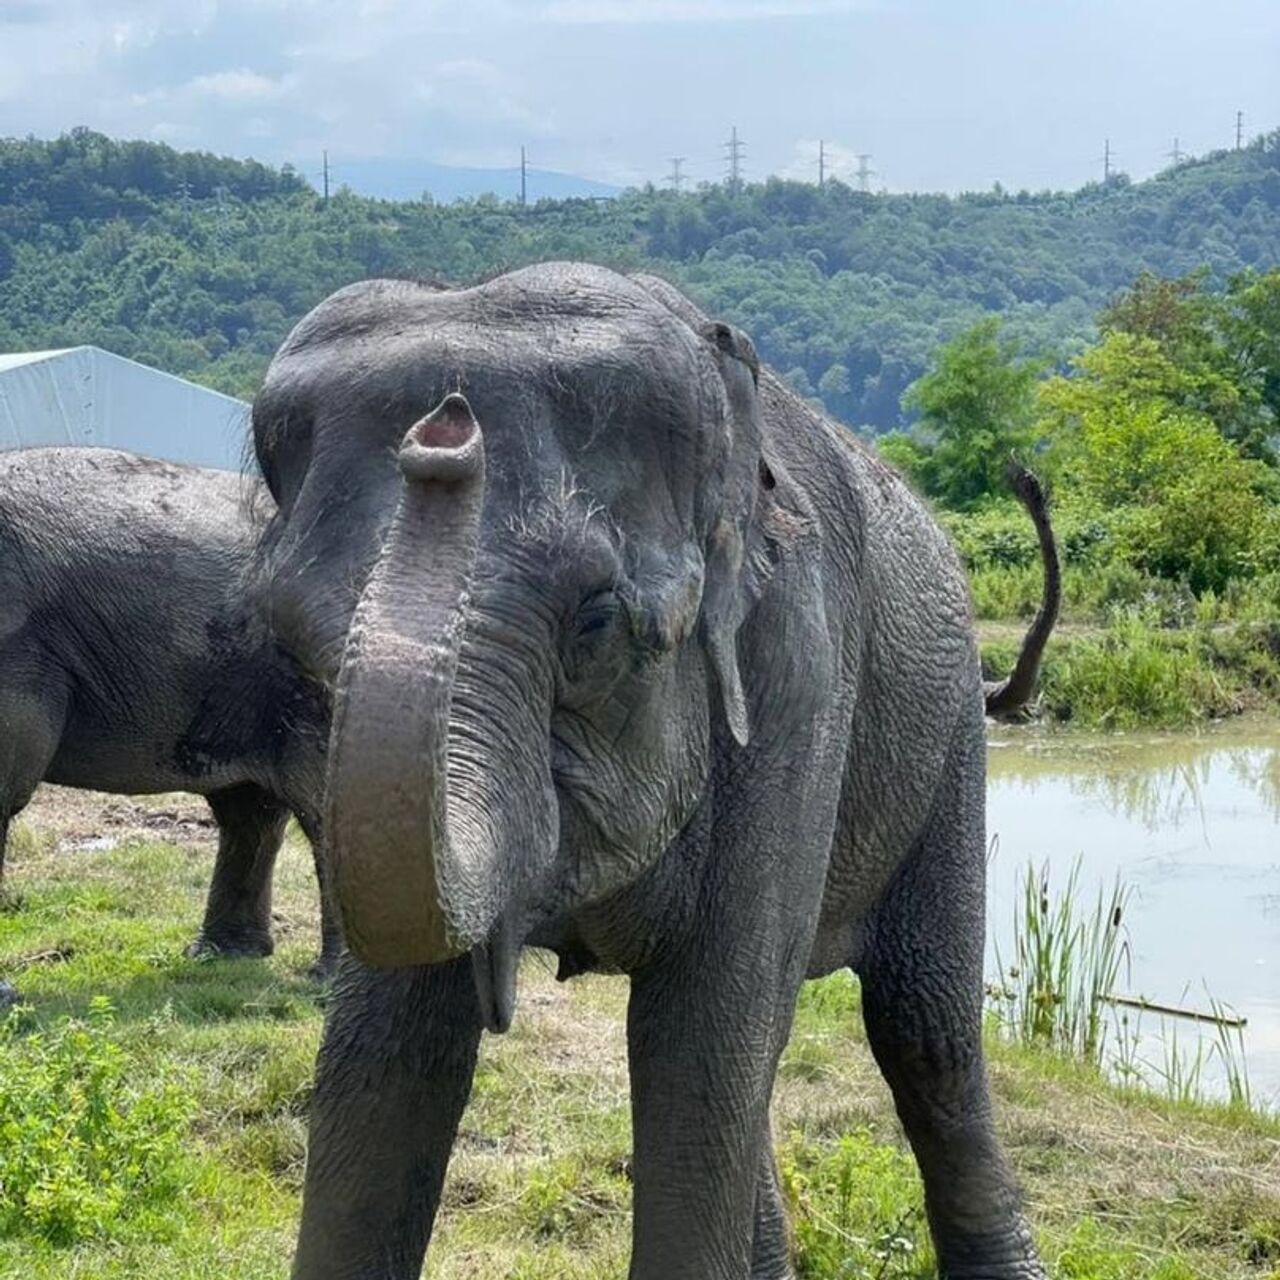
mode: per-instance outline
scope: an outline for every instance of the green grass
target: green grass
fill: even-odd
[[[4,1218],[0,1234],[0,1276],[35,1280],[203,1280],[210,1276],[279,1280],[286,1274],[297,1224],[312,1063],[320,1029],[324,993],[305,976],[317,939],[310,857],[299,843],[287,848],[277,883],[278,951],[270,960],[190,961],[181,955],[198,922],[212,851],[147,841],[96,852],[61,852],[50,835],[28,827],[10,870],[16,902],[0,913],[0,970],[21,988],[33,1008],[3,1047],[4,1087],[37,1117],[55,1104],[21,1092],[44,1069],[72,1083],[79,1068],[52,1046],[95,1027],[85,1061],[108,1061],[97,1095],[136,1123],[93,1127],[127,1154],[147,1153],[128,1203],[114,1219],[60,1236],[36,1220]],[[1280,1124],[1248,1111],[1132,1095],[1104,1085],[1096,1071],[1057,1053],[996,1040],[989,1046],[998,1120],[1054,1276],[1092,1280],[1266,1280],[1280,1270]],[[590,977],[559,985],[536,953],[524,965],[517,1025],[507,1037],[487,1038],[450,1172],[432,1256],[432,1279],[612,1280],[625,1274],[629,1249],[630,1127],[623,1034],[627,985],[619,978]],[[774,1118],[784,1190],[793,1207],[798,1267],[805,1280],[927,1276],[931,1259],[918,1178],[861,1032],[857,983],[841,974],[804,989],[776,1091]],[[73,1186],[64,1151],[48,1167]],[[98,996],[115,1010],[107,1025]]]

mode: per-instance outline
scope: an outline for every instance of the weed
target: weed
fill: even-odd
[[[825,1148],[806,1141],[800,1134],[793,1134],[780,1153],[779,1170],[783,1191],[793,1210],[797,1265],[800,1276],[814,1280],[852,1280],[932,1276],[931,1250],[923,1212],[923,1194],[914,1162],[906,1152],[876,1142],[868,1130],[858,1129]]]
[[[139,1086],[131,1080],[129,1056],[111,1036],[115,1012],[105,999],[97,999],[84,1020],[64,1019],[48,1032],[22,1031],[23,1016],[16,1010],[4,1024],[0,1048],[0,1234],[31,1233],[60,1246],[93,1236],[113,1237],[134,1218],[149,1217],[171,1205],[185,1183],[182,1142],[193,1113],[193,1097],[175,1081]]]

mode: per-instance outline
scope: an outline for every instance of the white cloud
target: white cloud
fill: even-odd
[[[276,79],[253,71],[247,68],[242,68],[195,76],[188,84],[188,89],[195,94],[232,102],[259,101],[280,97],[287,93],[296,85],[297,77],[289,75]]]

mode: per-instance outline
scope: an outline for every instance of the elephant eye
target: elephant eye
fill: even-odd
[[[608,630],[617,620],[621,612],[621,602],[611,589],[594,593],[585,600],[579,608],[575,622],[575,636],[579,639],[588,639]]]
[[[571,680],[577,680],[588,673],[592,660],[602,652],[616,633],[623,613],[622,602],[612,588],[594,592],[583,600],[572,620],[565,656],[565,671]]]

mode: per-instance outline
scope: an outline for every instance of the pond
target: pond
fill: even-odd
[[[995,946],[1007,960],[1011,954],[1014,913],[1029,862],[1048,863],[1051,893],[1064,888],[1076,859],[1080,860],[1079,885],[1090,910],[1100,887],[1109,892],[1117,874],[1133,889],[1126,915],[1132,963],[1120,994],[1206,1011],[1215,999],[1249,1020],[1242,1037],[1254,1100],[1280,1107],[1280,723],[1243,720],[1196,734],[1141,734],[1097,736],[1010,729],[992,731],[989,753],[988,835],[994,841],[989,874],[988,974],[995,974]],[[1166,1048],[1175,1028],[1180,1051],[1193,1051],[1199,1035],[1206,1045],[1217,1036],[1214,1026],[1143,1013],[1141,1052],[1148,1062],[1167,1064]],[[1203,1067],[1207,1094],[1223,1091],[1225,1074],[1215,1058]]]

